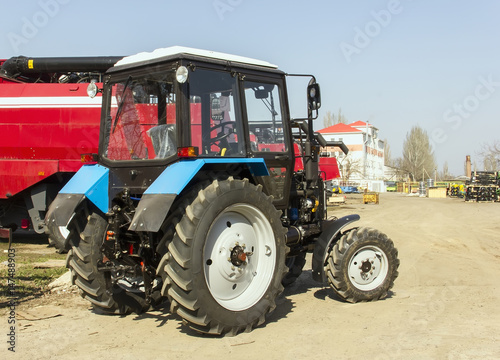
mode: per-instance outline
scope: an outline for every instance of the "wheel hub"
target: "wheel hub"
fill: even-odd
[[[382,283],[388,272],[388,262],[387,255],[376,246],[365,246],[358,250],[353,256],[350,261],[348,270],[350,279],[354,286],[362,290],[372,290]]]
[[[276,265],[274,255],[276,251],[274,244],[274,235],[271,226],[265,217],[257,208],[247,204],[235,204],[225,209],[213,222],[207,237],[204,253],[204,264],[206,281],[212,295],[218,303],[228,309],[239,311],[255,304],[265,292],[270,282]]]
[[[231,251],[231,254],[229,259],[231,263],[235,266],[247,265],[247,258],[253,254],[250,252],[245,252],[245,247],[237,244]]]
[[[370,262],[370,260],[366,259],[367,260],[363,261],[361,266],[360,267],[362,272],[367,273],[372,269],[372,265],[373,261]]]

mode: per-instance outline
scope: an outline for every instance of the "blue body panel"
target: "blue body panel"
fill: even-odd
[[[134,231],[158,231],[174,200],[182,191],[199,171],[206,165],[213,164],[226,164],[230,166],[246,166],[254,176],[265,176],[270,175],[263,158],[227,158],[197,159],[185,159],[168,166],[144,193],[138,204],[130,229]],[[65,194],[76,194],[83,195],[100,209],[104,213],[109,212],[109,169],[100,165],[84,165],[60,191],[61,197]],[[148,214],[152,208],[156,217]],[[65,212],[72,213],[67,209]],[[68,219],[64,218],[61,222]]]
[[[213,159],[182,160],[166,168],[162,173],[151,185],[145,192],[144,194],[179,194],[205,164],[229,164],[227,165],[242,164],[247,165],[254,176],[265,176],[269,175],[264,159],[260,158],[244,158],[240,159],[234,158],[215,158]]]
[[[84,165],[71,179],[63,188],[59,193],[68,194],[83,194],[104,213],[108,212],[109,197],[108,193],[109,181],[109,169],[100,165]]]

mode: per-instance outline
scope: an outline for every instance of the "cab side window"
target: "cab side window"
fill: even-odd
[[[279,88],[277,84],[251,81],[244,81],[244,89],[247,115],[250,132],[250,140],[252,151],[257,152],[283,152],[287,151],[284,137],[284,131]]]
[[[238,95],[236,79],[228,72],[198,69],[191,74],[190,81],[191,145],[199,148],[201,156],[243,156],[245,147],[241,130],[241,121],[235,97]]]

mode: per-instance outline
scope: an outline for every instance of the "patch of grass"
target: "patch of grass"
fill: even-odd
[[[8,248],[8,244],[4,243],[0,243],[0,308],[7,306],[10,300],[13,299],[19,303],[37,297],[42,296],[45,291],[48,284],[63,274],[68,270],[64,267],[40,268],[33,266],[34,263],[42,263],[51,260],[64,260],[66,256],[55,252],[53,248],[50,249],[43,245],[23,244],[14,243],[11,247],[15,250],[13,260],[15,272],[10,280],[14,280],[15,287],[9,286]]]
[[[14,280],[15,284],[14,291],[14,297],[10,292],[12,288],[8,286],[8,271],[6,268],[0,270],[0,291],[2,295],[0,297],[0,308],[5,306],[8,304],[9,300],[15,297],[18,303],[37,297],[42,296],[48,284],[63,274],[68,270],[64,267],[48,268],[35,268],[32,266],[28,265],[17,268],[15,273]]]

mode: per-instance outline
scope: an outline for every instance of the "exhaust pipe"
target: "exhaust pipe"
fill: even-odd
[[[293,226],[291,226],[288,231],[286,235],[286,244],[288,245],[292,245],[297,244],[301,241],[302,237],[302,233],[301,232],[297,227]]]
[[[67,72],[104,72],[115,64],[119,60],[123,58],[120,56],[98,57],[63,57],[31,58],[22,56],[13,57],[5,61],[0,70],[0,75],[9,78],[14,78],[24,74],[37,74],[44,73]]]

